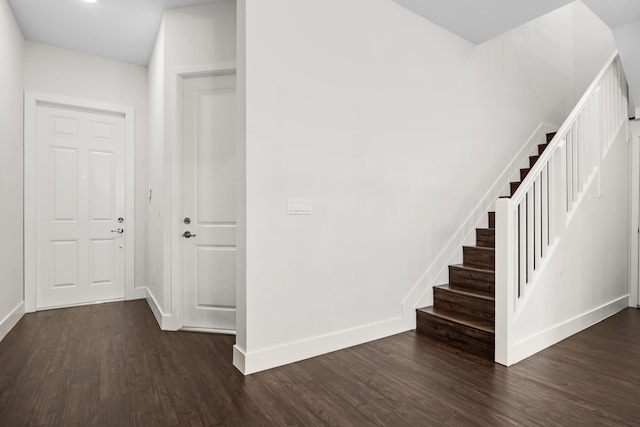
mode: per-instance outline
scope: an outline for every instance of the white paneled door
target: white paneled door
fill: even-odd
[[[124,298],[124,271],[125,259],[124,240],[126,233],[125,202],[125,118],[121,116],[55,106],[39,105],[37,109],[36,163],[37,167],[37,242],[36,307],[40,309],[119,299]]]
[[[235,206],[236,166],[235,134],[236,92],[235,73],[202,77],[185,78],[183,89],[183,200],[182,213],[183,321],[185,328],[195,328],[235,332],[236,298],[236,218]]]

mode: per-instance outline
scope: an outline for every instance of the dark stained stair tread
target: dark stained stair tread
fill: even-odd
[[[530,156],[529,158],[530,164],[530,168],[533,167],[539,158],[541,156],[537,155],[535,156]]]
[[[493,296],[485,292],[471,292],[467,290],[448,285],[442,285],[433,287],[434,297],[434,308],[438,310],[443,309],[451,311],[464,316],[469,316],[493,322],[495,318],[495,300]]]
[[[530,170],[530,168],[522,168],[524,169],[520,169],[520,180],[523,181],[529,172]]]
[[[488,228],[476,228],[476,246],[463,246],[463,265],[449,265],[449,284],[433,287],[434,306],[416,310],[417,322],[417,331],[435,340],[468,352],[493,360],[495,351],[495,224],[495,212],[488,212]],[[516,191],[521,182],[513,182],[511,186],[511,194]],[[520,169],[521,181],[530,169]],[[532,155],[532,165],[538,157]]]
[[[513,196],[513,195],[516,191],[520,185],[522,183],[520,182],[511,182],[510,185],[510,195]]]
[[[432,306],[426,307],[417,309],[417,313],[419,314],[429,315],[444,319],[450,322],[461,325],[489,334],[494,334],[495,332],[494,322],[488,321],[471,316],[467,316],[459,313],[444,309],[438,309]]]
[[[485,229],[481,228],[476,228],[476,246],[495,248],[495,228],[489,228]]]
[[[463,319],[459,316],[450,314],[445,310],[434,310],[432,306],[424,309],[418,309],[416,314],[417,318],[417,332],[437,341],[473,354],[492,360],[494,359],[495,341],[495,335],[490,325],[478,319]]]
[[[446,290],[448,292],[454,293],[462,295],[476,298],[481,299],[488,301],[495,301],[494,293],[486,291],[470,289],[466,288],[462,286],[450,284],[444,284],[435,286],[434,285],[434,289]]]
[[[541,155],[544,151],[548,145],[548,143],[546,144],[539,144],[538,147],[538,154]]]
[[[476,246],[463,246],[463,262],[464,266],[483,268],[491,270],[495,270],[495,249],[491,248]]]
[[[449,284],[471,290],[476,290],[491,293],[495,293],[495,272],[491,270],[465,266],[461,264],[449,266]]]
[[[546,135],[546,139],[547,143],[550,143],[557,133],[558,132],[554,132],[550,133],[547,133]]]

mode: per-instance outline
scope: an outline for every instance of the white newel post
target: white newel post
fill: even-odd
[[[515,225],[515,215],[511,199],[501,198],[496,203],[495,244],[495,362],[508,366],[512,364],[514,359],[513,352],[514,345],[513,338],[513,325],[515,310],[515,239],[516,234]]]

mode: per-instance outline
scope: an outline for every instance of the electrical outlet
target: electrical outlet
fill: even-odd
[[[311,199],[287,199],[286,211],[287,215],[311,215]]]

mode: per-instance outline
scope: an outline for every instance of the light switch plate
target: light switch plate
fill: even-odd
[[[311,215],[311,199],[287,199],[287,203],[286,208],[287,215]]]

